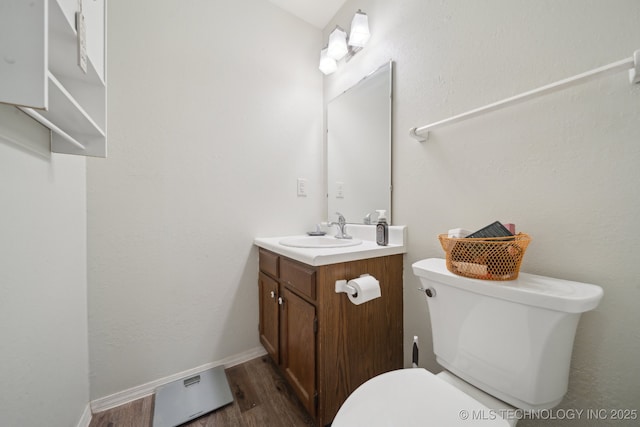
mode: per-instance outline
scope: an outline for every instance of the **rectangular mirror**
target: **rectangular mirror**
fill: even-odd
[[[387,221],[391,224],[391,118],[392,96],[392,61],[368,75],[353,86],[329,102],[327,108],[327,178],[328,200],[328,220],[335,220],[336,212],[341,212],[349,223],[366,223],[366,218],[370,218],[373,224],[377,221],[376,210],[383,209],[387,211]]]

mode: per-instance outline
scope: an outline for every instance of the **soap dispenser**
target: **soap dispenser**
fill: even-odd
[[[378,245],[383,246],[388,245],[388,225],[386,219],[386,210],[377,210],[378,216],[378,222],[376,226],[376,241]]]

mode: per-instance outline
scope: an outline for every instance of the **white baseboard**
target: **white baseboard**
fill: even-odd
[[[77,425],[77,427],[89,427],[90,423],[92,419],[92,415],[90,403],[87,403],[87,404],[83,413]]]
[[[215,362],[211,362],[200,366],[159,379],[104,397],[96,399],[90,402],[91,412],[95,413],[110,409],[153,394],[158,387],[184,377],[193,375],[205,370],[222,365],[226,368],[232,367],[261,356],[267,354],[263,346],[259,346],[239,354],[231,356]]]

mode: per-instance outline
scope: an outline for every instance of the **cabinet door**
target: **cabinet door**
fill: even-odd
[[[278,283],[263,273],[259,273],[259,327],[260,341],[276,363],[279,363],[279,329],[278,318],[279,312],[278,297]]]
[[[315,417],[316,413],[315,397],[316,393],[316,312],[314,306],[284,287],[282,293],[283,298],[281,306],[281,364],[288,382],[293,388],[303,405],[311,415]]]
[[[0,5],[0,102],[36,108],[48,108],[47,89],[47,56],[46,9],[45,1],[1,0]]]

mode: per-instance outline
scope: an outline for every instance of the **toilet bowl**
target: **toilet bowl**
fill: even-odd
[[[377,376],[364,383],[349,396],[340,409],[333,422],[331,427],[387,427],[462,426],[506,427],[516,425],[515,408],[487,394],[445,371],[435,375],[429,371],[421,368],[410,368],[388,372]]]
[[[436,375],[422,368],[404,369],[381,374],[360,385],[345,401],[334,419],[332,427],[489,426],[514,426],[521,411],[551,409],[561,401],[567,390],[570,362],[576,328],[581,314],[596,307],[603,296],[600,286],[523,273],[515,280],[499,284],[458,276],[448,272],[444,259],[425,259],[412,264],[414,273],[420,280],[426,295],[431,323],[434,356],[444,371]]]

